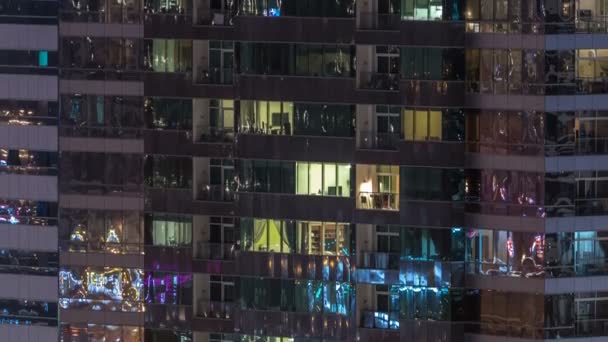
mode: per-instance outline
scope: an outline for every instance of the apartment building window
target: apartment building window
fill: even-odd
[[[387,165],[356,165],[356,183],[358,187],[357,204],[357,208],[362,209],[399,210],[399,167]]]
[[[207,82],[221,84],[231,84],[232,82],[234,65],[235,62],[234,57],[234,42],[230,41],[209,41],[209,74],[201,77],[208,77]]]
[[[345,315],[349,314],[351,310],[350,303],[354,294],[350,283],[345,283],[329,281],[292,280],[256,278],[240,277],[240,296],[243,309],[267,310],[306,313],[331,313]]]
[[[58,102],[36,101],[26,101],[0,100],[0,112],[3,114],[0,117],[0,122],[4,125],[33,125],[37,126],[48,125],[56,125],[59,114],[59,106]]]
[[[229,132],[233,131],[235,122],[234,111],[234,100],[222,99],[209,99],[209,126],[211,131],[215,131],[218,135],[221,132]]]
[[[266,43],[239,42],[237,46],[240,73],[247,74],[291,75],[321,77],[353,77],[355,52],[354,46],[348,45],[325,45]]]
[[[438,110],[404,110],[403,115],[404,118],[403,123],[403,128],[405,140],[423,141],[430,140],[442,140],[442,130],[443,126],[442,119],[442,112]]]
[[[351,105],[318,104],[306,103],[294,103],[294,135],[329,136],[353,136],[355,123],[354,120],[356,106]]]
[[[376,108],[377,132],[385,134],[394,134],[399,136],[401,131],[401,108],[396,106],[377,105]]]
[[[141,269],[110,267],[75,267],[62,268],[59,273],[59,303],[62,309],[68,309],[72,308],[79,309],[95,307],[98,311],[140,312],[144,312],[144,275]]]
[[[445,48],[401,47],[400,56],[402,78],[409,80],[413,79],[430,80],[462,80],[464,76],[464,65],[465,57],[463,49]]]
[[[376,226],[376,251],[383,253],[389,253],[393,254],[400,253],[401,249],[400,233],[401,227],[387,226],[381,225],[383,226]]]
[[[146,272],[145,281],[145,301],[149,304],[185,305],[192,305],[192,274],[188,273],[176,273],[154,271],[150,272]]]
[[[349,224],[345,223],[294,221],[287,221],[267,219],[242,218],[240,230],[244,250],[252,251],[314,255],[349,255],[350,233]]]
[[[350,178],[351,166],[347,164],[317,163],[296,162],[296,194],[311,195],[331,196],[350,197]]]
[[[144,57],[144,63],[148,70],[159,72],[178,72],[183,73],[192,71],[192,40],[158,39],[149,40],[145,40]]]
[[[140,213],[133,211],[78,210],[76,209],[61,209],[62,220],[60,221],[59,238],[62,241],[69,241],[68,247],[68,251],[73,252],[106,252],[116,254],[136,254],[141,253],[141,246],[144,241],[143,229],[144,221]]]
[[[376,72],[383,74],[394,74],[398,75],[400,71],[399,72],[400,51],[398,47],[394,46],[376,46]]]
[[[464,170],[458,169],[433,168],[417,167],[401,167],[400,171],[401,179],[401,191],[402,197],[409,199],[428,200],[455,201],[462,201],[464,198]]]
[[[171,14],[187,14],[191,12],[192,8],[192,0],[144,0],[144,9],[148,12],[152,13]]]
[[[401,0],[401,15],[403,20],[419,20],[424,21],[431,20],[442,20],[444,17],[444,10],[448,10],[450,8],[443,8],[450,6],[446,3],[450,3],[449,1],[437,0]],[[449,13],[450,19],[457,20],[458,16],[456,13],[456,19],[453,19],[455,13]]]
[[[282,16],[322,17],[346,17],[354,15],[354,0],[338,0],[334,1],[316,0],[250,0],[246,1],[241,1],[239,7],[240,12],[246,15],[275,17]]]
[[[242,133],[260,134],[289,135],[293,134],[294,106],[293,102],[267,101],[241,101],[240,106],[240,129]]]
[[[192,129],[193,109],[193,101],[191,100],[164,98],[146,98],[144,102],[144,107],[146,126],[147,128],[162,129],[167,129],[188,130]]]
[[[214,302],[232,302],[236,300],[235,285],[235,278],[226,276],[218,275],[211,275],[209,280],[210,288],[210,300]]]
[[[157,246],[186,247],[191,247],[192,239],[192,218],[187,216],[152,214],[154,215],[146,215],[145,221],[146,229],[146,245],[151,244]]]
[[[213,244],[217,244],[222,245],[222,249],[228,249],[232,248],[232,244],[236,241],[235,233],[235,229],[234,218],[226,217],[210,217],[209,232],[209,242]],[[223,252],[228,252],[229,251],[224,250]],[[226,255],[225,253],[222,255]]]
[[[400,306],[398,293],[393,286],[383,285],[375,285],[376,305],[376,310],[373,317],[374,321],[373,327],[381,329],[399,329],[399,310]]]
[[[148,155],[145,159],[144,171],[146,179],[146,184],[151,187],[176,188],[192,188],[192,158],[188,157],[175,157],[156,155]]]
[[[57,175],[57,166],[58,152],[37,151],[33,151],[22,149],[6,149],[0,148],[0,171],[10,173],[16,173],[36,175]]]

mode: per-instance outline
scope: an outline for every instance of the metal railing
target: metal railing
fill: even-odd
[[[363,259],[361,264],[359,267],[363,268],[380,269],[398,269],[399,265],[400,255],[396,253],[378,252],[368,251],[363,251],[362,254]]]
[[[198,317],[214,319],[232,319],[236,304],[232,302],[227,302],[211,301],[203,299],[199,299],[197,303],[197,307],[196,314]]]
[[[173,13],[165,13],[161,12],[153,13],[152,12],[144,14],[144,22],[148,24],[161,25],[192,25],[192,14],[185,14],[177,12]]]
[[[398,147],[400,139],[400,133],[380,133],[373,131],[360,131],[359,134],[359,140],[358,149],[367,149],[390,150],[398,150]]]
[[[197,142],[201,143],[210,142],[224,142],[229,143],[234,141],[235,131],[234,133],[234,128],[225,128],[207,127],[201,135]]]
[[[361,320],[360,327],[364,328],[377,329],[399,329],[399,312],[384,312],[368,310],[363,310],[361,313]]]
[[[142,128],[122,127],[98,127],[76,126],[62,126],[60,129],[60,136],[67,137],[80,137],[103,138],[140,139],[141,139],[143,130]]]
[[[198,194],[197,199],[203,201],[223,201],[230,202],[235,200],[236,191],[227,186],[221,185],[204,185]]]
[[[399,194],[397,193],[368,192],[359,192],[357,198],[357,208],[360,209],[392,210],[399,210],[398,202]]]
[[[360,78],[360,89],[375,90],[386,90],[395,91],[399,90],[400,84],[400,75],[397,73],[387,73],[369,72],[359,71],[358,74]]]
[[[195,22],[195,25],[206,26],[232,26],[233,24],[234,15],[232,11],[228,10],[223,11],[213,11],[208,13],[204,13],[198,16]]]
[[[578,16],[562,23],[549,23],[529,21],[530,22],[508,21],[492,21],[472,20],[466,22],[466,33],[497,33],[504,34],[508,33],[515,34],[562,34],[585,33],[608,33],[608,16],[596,16],[582,17]]]
[[[234,243],[217,243],[202,241],[197,242],[197,247],[196,258],[202,260],[229,260],[234,259],[235,255],[235,248],[236,248]]]
[[[209,68],[201,66],[198,66],[198,71],[195,80],[195,84],[232,84],[234,77],[234,68]]]

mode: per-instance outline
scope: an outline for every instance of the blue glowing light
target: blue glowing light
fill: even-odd
[[[270,8],[268,12],[269,16],[276,17],[277,17],[281,16],[280,9],[278,8]]]

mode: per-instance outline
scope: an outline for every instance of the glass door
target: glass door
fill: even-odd
[[[234,237],[235,231],[233,218],[223,217],[210,217],[209,236],[210,249],[213,257],[225,259],[230,255],[232,247],[235,241]]]

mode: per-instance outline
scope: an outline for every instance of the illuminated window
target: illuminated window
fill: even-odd
[[[296,162],[296,194],[309,195],[333,196],[350,197],[350,172],[351,166],[347,164],[319,163]]]
[[[38,62],[39,66],[43,67],[47,67],[48,65],[48,51],[39,51],[38,58]]]
[[[425,110],[404,110],[403,117],[403,129],[406,140],[422,141],[429,140],[442,140],[442,111],[434,110],[429,111]]]

